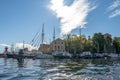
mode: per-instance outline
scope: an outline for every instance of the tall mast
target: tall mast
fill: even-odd
[[[55,28],[54,26],[53,35],[53,42],[55,39]]]
[[[82,40],[81,31],[81,26],[79,29],[80,41],[80,53],[82,53],[82,41],[81,38]]]
[[[42,36],[41,34],[42,38],[41,44],[43,44],[44,38],[44,23],[42,26]]]

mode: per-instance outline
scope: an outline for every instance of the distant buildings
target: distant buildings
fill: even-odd
[[[48,44],[41,44],[39,50],[45,53],[51,52],[50,51],[50,45]]]
[[[49,44],[41,44],[39,50],[46,53],[48,52],[55,51],[65,51],[65,43],[62,39],[58,38],[59,39],[54,40]]]

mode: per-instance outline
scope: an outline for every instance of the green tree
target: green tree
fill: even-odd
[[[95,52],[100,52],[100,53],[104,52],[104,46],[105,42],[104,35],[101,33],[94,33],[92,40],[92,49],[93,47],[92,52],[97,53]]]
[[[101,33],[94,33],[93,37],[91,38],[93,39],[88,39],[84,36],[86,35],[81,35],[81,36],[73,34],[73,35],[68,34],[64,36],[65,46],[66,51],[70,52],[71,53],[78,53],[78,54],[82,51],[89,51],[93,53],[97,53],[97,52],[101,53],[105,52],[109,53],[113,52],[120,53],[120,37],[116,37],[112,40],[111,36],[109,35],[106,36],[106,34],[104,35]]]
[[[104,51],[108,53],[112,52],[112,39],[110,34],[105,34],[104,37],[105,40]]]
[[[92,43],[91,39],[86,39],[86,41],[84,45],[84,51],[90,51],[91,53],[92,47]]]
[[[65,44],[65,50],[69,52],[70,52],[71,48],[71,35],[69,34],[64,35],[65,39],[64,38]]]
[[[120,37],[114,37],[113,42],[113,44],[114,52],[119,54],[120,52]]]
[[[91,45],[91,40],[85,39],[87,38],[83,35],[79,36],[79,35],[72,34],[74,35],[66,35],[64,40],[65,40],[66,47],[65,45],[66,49],[66,51],[69,51],[71,53],[80,53],[82,51],[90,51]]]

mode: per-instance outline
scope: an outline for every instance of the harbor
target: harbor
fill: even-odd
[[[114,37],[114,39],[112,39],[112,35],[108,33],[104,34],[100,33],[94,33],[94,34],[91,40],[90,36],[88,36],[88,40],[84,35],[81,34],[81,28],[79,28],[80,34],[81,35],[77,35],[79,36],[68,34],[64,39],[58,38],[56,38],[55,29],[54,27],[53,30],[53,40],[49,43],[45,43],[45,35],[44,24],[42,24],[42,29],[41,33],[39,32],[36,33],[32,40],[30,45],[37,48],[38,49],[33,49],[29,50],[29,47],[25,46],[25,42],[23,40],[22,48],[19,48],[16,52],[14,48],[15,48],[13,44],[10,51],[7,46],[4,49],[4,50],[0,55],[1,58],[12,58],[16,59],[20,58],[37,59],[52,59],[56,58],[63,59],[111,59],[109,58],[116,59],[120,59],[120,45],[119,47],[120,41],[120,37]],[[104,41],[104,43],[100,42],[103,41]],[[99,38],[101,35],[101,39]],[[41,36],[41,40],[39,39]],[[116,42],[115,40],[116,38]]]
[[[120,22],[120,0],[0,0],[0,80],[120,80]]]

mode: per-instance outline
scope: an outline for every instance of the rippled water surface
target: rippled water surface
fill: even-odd
[[[94,59],[95,60],[89,59],[72,60],[68,59],[59,60],[51,59],[38,59],[34,60],[30,59],[25,59],[21,61],[19,61],[15,59],[6,59],[0,58],[0,80],[120,80],[120,61],[118,60],[114,60]]]

